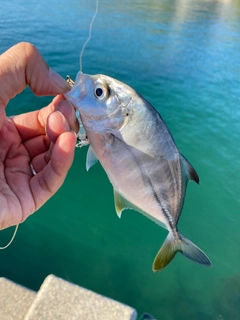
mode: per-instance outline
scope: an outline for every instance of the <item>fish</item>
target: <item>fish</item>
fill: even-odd
[[[91,75],[85,74],[80,71],[77,75],[74,85],[69,92],[65,94],[65,98],[72,104],[80,114],[80,119],[86,132],[87,140],[90,144],[87,154],[86,167],[88,171],[98,160],[104,169],[113,187],[114,198],[116,213],[120,217],[124,209],[132,209],[139,212],[168,231],[166,239],[155,257],[152,268],[154,272],[159,271],[166,267],[178,252],[191,260],[205,266],[211,266],[211,261],[204,252],[178,231],[177,225],[182,211],[187,186],[189,179],[199,183],[199,178],[197,172],[184,156],[180,153],[166,124],[154,107],[130,86],[106,75]]]

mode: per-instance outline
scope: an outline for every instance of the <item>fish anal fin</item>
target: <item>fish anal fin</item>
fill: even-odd
[[[92,147],[91,148],[91,144],[88,149],[86,161],[86,170],[88,171],[93,165],[97,163],[98,160]]]
[[[193,180],[194,181],[198,184],[199,184],[199,177],[196,171],[186,158],[181,154],[181,162],[185,172],[189,180]]]
[[[141,213],[145,214],[145,212],[144,212],[140,209],[125,198],[114,189],[114,199],[116,212],[119,218],[121,218],[122,211],[126,209],[132,209]]]
[[[165,241],[156,256],[153,265],[153,272],[159,271],[169,264],[176,254],[178,252],[182,253],[185,256],[191,260],[205,266],[211,266],[211,262],[205,253],[199,248],[189,240],[183,236],[184,235],[179,234],[179,238],[175,239],[171,233],[169,233]]]

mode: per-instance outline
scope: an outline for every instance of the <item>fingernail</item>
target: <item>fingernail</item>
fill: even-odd
[[[66,100],[63,100],[58,103],[55,108],[56,111],[60,111],[67,119],[68,121],[73,122],[76,118],[75,111],[70,102]]]
[[[53,82],[55,82],[62,91],[63,89],[63,92],[65,92],[71,89],[70,85],[69,85],[65,79],[60,76],[60,75],[50,68],[49,69],[49,75]]]
[[[68,122],[65,117],[63,113],[60,112],[62,111],[54,111],[57,113],[61,115],[62,119],[62,123],[66,131],[70,131],[70,127]]]
[[[70,102],[66,100],[63,100],[58,103],[55,109],[57,112],[57,110],[61,112],[64,116],[68,122],[71,129],[72,130],[76,132],[78,132],[79,128],[79,123],[77,118],[76,117],[76,111]]]
[[[70,108],[74,110],[72,104],[67,100],[63,100],[59,101],[56,105],[56,109],[58,110],[61,110],[67,108],[67,109]]]

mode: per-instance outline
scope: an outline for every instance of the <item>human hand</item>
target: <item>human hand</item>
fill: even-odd
[[[68,91],[69,87],[66,81],[49,68],[35,47],[27,43],[21,43],[11,48],[0,56],[0,229],[21,223],[31,214],[40,208],[61,186],[73,161],[76,138],[75,134],[78,130],[78,124],[73,107],[66,101],[62,94]],[[6,118],[5,108],[11,98],[22,91],[28,85],[36,95],[58,95],[48,106],[40,110]],[[31,163],[37,175],[34,175],[29,164]]]

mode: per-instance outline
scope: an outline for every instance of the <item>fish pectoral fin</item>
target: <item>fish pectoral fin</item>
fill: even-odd
[[[141,213],[145,214],[145,212],[144,212],[136,206],[131,203],[131,202],[126,199],[121,195],[114,189],[114,199],[116,212],[119,218],[121,218],[122,211],[126,209],[132,209]]]
[[[91,148],[91,144],[88,149],[86,161],[86,170],[88,171],[92,166],[98,162],[98,160],[92,147]]]
[[[198,185],[199,183],[199,177],[196,171],[193,167],[183,155],[181,153],[181,161],[184,171],[187,176],[188,179],[191,180],[195,181]]]
[[[179,239],[175,239],[171,233],[169,233],[165,241],[156,256],[153,265],[153,272],[159,271],[169,264],[174,257],[177,252],[181,253],[188,258],[196,262],[205,266],[211,266],[211,262],[205,253],[199,248],[189,240],[179,233]]]

